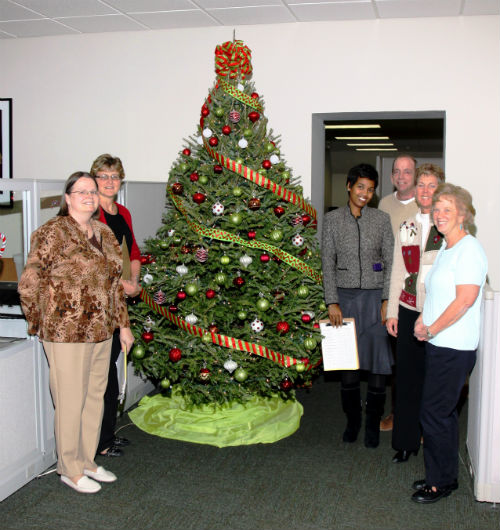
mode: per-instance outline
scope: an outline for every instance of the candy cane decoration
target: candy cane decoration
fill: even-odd
[[[0,257],[2,257],[6,247],[6,235],[0,232]]]

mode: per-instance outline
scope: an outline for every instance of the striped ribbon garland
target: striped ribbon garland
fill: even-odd
[[[204,237],[221,241],[233,242],[249,248],[253,248],[266,251],[271,253],[289,265],[302,272],[317,283],[322,284],[322,274],[298,258],[273,245],[263,242],[255,240],[245,240],[239,236],[220,229],[214,229],[202,226],[193,222],[188,216],[188,212],[184,206],[181,199],[173,193],[171,187],[168,187],[168,192],[177,209],[186,217],[187,222],[191,229],[201,236]]]
[[[263,108],[257,98],[253,98],[249,95],[239,90],[224,79],[220,78],[216,87],[217,89],[219,87],[223,90],[228,94],[239,101],[247,105],[260,112],[262,112]]]
[[[284,367],[289,367],[297,364],[299,360],[275,351],[262,345],[238,339],[206,330],[200,327],[188,323],[155,302],[153,298],[142,288],[140,298],[154,311],[167,319],[181,329],[194,336],[202,337],[208,333],[212,339],[212,343],[220,346],[257,355],[270,360]],[[310,370],[316,366],[306,363],[306,370]]]

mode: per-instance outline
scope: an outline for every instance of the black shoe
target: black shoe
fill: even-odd
[[[407,451],[405,450],[400,450],[395,454],[392,460],[393,463],[400,463],[407,462],[411,454],[417,456],[418,452],[418,450]]]
[[[426,487],[426,483],[425,478],[421,480],[415,481],[412,486],[413,490],[419,491],[425,488]],[[458,481],[456,479],[451,483],[445,487],[453,491],[458,489]]]
[[[131,442],[126,438],[116,436],[113,442],[113,444],[114,446],[123,447],[130,445]]]
[[[413,494],[411,498],[414,502],[423,504],[427,504],[436,502],[443,498],[448,496],[452,493],[452,489],[448,487],[438,488],[434,491],[430,486],[425,485],[423,488],[417,491]]]
[[[107,450],[106,452],[102,452],[98,453],[100,456],[107,457],[120,457],[123,455],[123,451],[118,447],[115,445],[111,445]]]

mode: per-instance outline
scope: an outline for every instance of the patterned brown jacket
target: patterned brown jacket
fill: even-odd
[[[32,233],[29,256],[18,286],[22,308],[29,325],[28,332],[50,342],[79,343],[84,342],[95,343],[109,339],[116,328],[130,326],[123,288],[120,282],[122,267],[122,258],[119,246],[111,229],[99,221],[90,220],[97,240],[101,244],[102,253],[89,241],[87,235],[71,216],[56,216]]]

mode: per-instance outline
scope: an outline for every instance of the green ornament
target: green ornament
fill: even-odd
[[[238,197],[242,195],[243,191],[240,187],[235,187],[232,192],[234,196]]]
[[[202,337],[202,342],[207,343],[213,343],[211,334],[207,333],[204,333]]]
[[[247,314],[246,311],[242,310],[240,310],[239,312],[238,310],[237,316],[239,320],[245,320],[247,318]]]
[[[182,163],[179,165],[179,169],[183,172],[186,172],[188,170],[189,166],[187,163]]]
[[[245,128],[243,132],[243,136],[246,138],[249,138],[253,136],[253,130],[249,128]]]
[[[324,301],[320,302],[319,307],[319,308],[321,311],[325,311],[327,309],[326,306],[325,302]]]
[[[201,175],[199,178],[199,182],[202,184],[207,184],[208,182],[208,177],[205,175]]]
[[[260,168],[258,171],[259,174],[263,175],[267,175],[267,170],[263,168]]]
[[[174,236],[173,239],[174,243],[179,244],[182,240],[183,239],[179,236]]]
[[[166,240],[161,240],[159,243],[160,248],[163,249],[167,249],[169,246],[169,242]]]
[[[198,291],[198,287],[197,285],[193,283],[190,283],[185,286],[185,291],[188,295],[192,296],[196,294]]]
[[[271,143],[269,143],[271,142],[267,143],[266,147],[266,151],[269,153],[273,152],[275,150],[275,146]]]
[[[242,217],[240,213],[234,213],[230,215],[230,221],[235,225],[240,225],[242,222]]]
[[[283,178],[288,179],[290,178],[290,174],[289,171],[286,170],[281,173],[281,174]]]
[[[295,366],[296,371],[299,373],[301,373],[305,371],[306,367],[305,363],[299,360]]]
[[[236,370],[234,373],[234,378],[239,382],[243,382],[247,379],[248,375],[248,373],[242,368],[240,367],[236,369]]]
[[[220,285],[224,284],[226,281],[226,275],[223,273],[221,272],[216,274],[214,279],[217,284]]]
[[[161,388],[166,389],[168,389],[170,387],[171,383],[169,379],[167,378],[165,378],[161,380],[160,383]]]
[[[307,286],[303,285],[297,289],[297,295],[302,298],[303,298],[307,297],[309,293],[309,289]]]
[[[144,347],[140,344],[136,344],[133,348],[132,353],[133,357],[137,359],[142,359],[145,355],[146,351]]]
[[[217,117],[222,117],[225,113],[224,109],[221,107],[217,107],[214,112]]]
[[[283,236],[283,232],[279,229],[274,229],[270,234],[270,238],[274,241],[278,242],[282,240]]]
[[[317,344],[315,339],[311,337],[309,337],[304,340],[304,347],[308,350],[313,350],[316,346]]]
[[[220,258],[220,262],[222,265],[226,265],[230,263],[230,258],[228,256],[224,255]]]
[[[261,298],[257,301],[256,305],[259,311],[265,311],[270,308],[270,303],[265,298]]]

